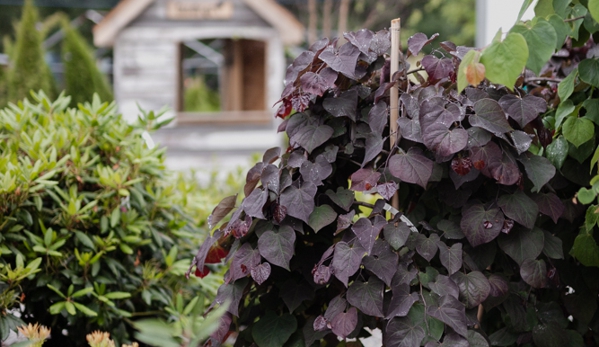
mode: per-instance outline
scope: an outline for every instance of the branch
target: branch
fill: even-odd
[[[533,78],[528,78],[524,80],[524,83],[537,82],[546,82],[559,83],[564,79],[545,77],[535,77]]]
[[[564,22],[572,22],[580,19],[584,19],[586,17],[584,16],[581,16],[577,17],[569,19],[565,19]]]
[[[422,71],[425,71],[424,67],[419,67],[421,68],[417,68],[409,71],[405,74],[407,75],[415,73]]]

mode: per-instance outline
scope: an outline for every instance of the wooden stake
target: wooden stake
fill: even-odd
[[[401,20],[399,18],[391,21],[391,47],[390,70],[390,79],[391,81],[393,76],[399,69],[399,56],[401,48],[400,31]],[[399,117],[399,109],[398,105],[399,93],[398,86],[396,85],[390,89],[390,149],[392,154],[398,135],[398,126],[397,122]],[[392,206],[397,209],[399,208],[399,202],[397,192],[392,199]]]

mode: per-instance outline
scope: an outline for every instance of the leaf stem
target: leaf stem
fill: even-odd
[[[415,69],[414,69],[407,72],[406,75],[407,75],[419,72],[420,71],[424,71],[426,70],[422,67],[419,68]]]
[[[578,17],[567,19],[565,19],[564,22],[572,22],[580,19],[584,19],[586,17],[584,16],[580,16]]]

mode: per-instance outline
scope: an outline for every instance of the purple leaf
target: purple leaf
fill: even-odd
[[[351,175],[350,179],[351,181],[351,185],[350,189],[354,191],[367,191],[377,186],[381,173],[373,170],[372,168],[362,168],[357,171]]]
[[[394,196],[399,187],[399,185],[395,182],[390,181],[392,182],[389,182],[377,185],[377,191],[383,198],[387,200],[391,200],[393,196]]]
[[[411,54],[415,56],[419,54],[423,47],[432,42],[435,38],[440,35],[438,33],[434,34],[429,38],[423,33],[416,33],[408,39],[408,49]]]
[[[280,196],[280,204],[284,206],[287,210],[287,214],[291,216],[299,219],[307,223],[309,222],[309,217],[314,209],[314,196],[316,195],[317,189],[313,183],[309,182],[304,182],[300,188],[298,188],[292,185],[283,190]]]
[[[534,259],[541,254],[544,244],[544,234],[540,229],[536,228],[529,230],[519,228],[515,228],[509,235],[503,234],[498,240],[499,247],[518,264],[522,264],[526,259]]]
[[[452,296],[447,295],[440,298],[438,305],[432,305],[427,308],[427,314],[438,319],[449,326],[457,333],[465,337],[467,336],[467,320],[465,312],[465,306]]]
[[[332,202],[346,211],[348,212],[354,201],[354,192],[346,189],[342,187],[338,187],[336,192],[334,192],[330,189],[326,191],[326,195],[330,198]]]
[[[379,56],[383,55],[388,52],[391,46],[390,32],[386,30],[381,30],[376,32],[373,38],[370,42],[370,50]]]
[[[534,288],[543,288],[546,286],[547,278],[547,270],[546,265],[544,260],[526,259],[521,265],[520,270],[520,274],[523,280],[528,284]]]
[[[266,281],[269,277],[271,272],[271,268],[270,263],[266,262],[264,262],[251,269],[251,276],[258,285],[260,285]]]
[[[320,53],[319,58],[326,63],[334,70],[343,74],[349,78],[354,79],[355,77],[355,71],[358,58],[360,55],[360,50],[349,42],[348,42],[340,47],[339,51],[336,51],[333,46],[329,46]]]
[[[378,156],[381,152],[383,148],[385,141],[381,136],[371,133],[366,134],[365,149],[365,153],[362,165],[363,166]]]
[[[352,307],[346,312],[342,312],[338,314],[332,319],[331,324],[331,328],[334,334],[343,339],[353,332],[357,325],[358,319],[358,313],[356,307]]]
[[[210,341],[215,345],[222,344],[228,335],[230,327],[232,320],[231,314],[227,312],[219,318],[219,325],[216,331],[210,335]]]
[[[407,93],[405,93],[400,96],[400,101],[403,108],[407,114],[409,118],[414,119],[418,119],[420,112],[420,104],[418,100],[417,96]]]
[[[429,284],[430,289],[435,293],[440,296],[449,295],[457,299],[459,298],[459,289],[456,283],[450,278],[446,276],[442,275],[438,275],[435,281],[430,283]]]
[[[327,308],[325,312],[324,317],[329,324],[337,315],[346,311],[348,303],[347,302],[344,298],[340,296],[337,296],[334,298],[328,303]]]
[[[367,251],[359,245],[355,244],[352,246],[343,241],[341,241],[336,244],[332,262],[331,265],[332,266],[334,275],[347,287],[349,277],[356,273],[360,267],[361,261]]]
[[[507,281],[507,280],[500,276],[495,274],[491,274],[488,279],[490,286],[490,295],[494,297],[499,297],[504,295],[508,293],[509,289],[509,285]]]
[[[331,270],[329,266],[322,265],[319,265],[313,269],[313,282],[319,285],[324,285],[329,282],[331,275]]]
[[[340,214],[337,220],[337,228],[335,234],[336,234],[350,227],[353,221],[353,217],[355,216],[355,211],[352,210],[352,211],[347,214],[341,215]]]
[[[358,94],[357,90],[353,89],[342,93],[339,97],[331,98],[326,98],[323,102],[323,106],[325,110],[335,117],[347,117],[354,121],[356,121],[358,110],[357,106],[358,102]]]
[[[440,59],[432,55],[426,55],[421,62],[422,65],[425,69],[429,77],[429,81],[433,84],[441,80],[450,76],[450,73],[454,72],[454,66],[452,60],[446,58]]]
[[[444,125],[440,123],[436,123],[427,128],[423,137],[424,144],[432,151],[441,156],[449,156],[460,151],[466,147],[468,139],[468,134],[466,130],[462,128],[449,129]]]
[[[192,263],[187,271],[185,275],[187,279],[195,265],[199,269],[204,269],[205,261],[209,251],[214,243],[216,243],[219,237],[217,233],[222,234],[217,230],[214,235],[210,236],[203,242],[194,258],[193,257]]]
[[[389,286],[391,286],[391,282],[396,271],[398,260],[398,255],[392,251],[388,243],[380,239],[376,239],[371,255],[364,257],[363,261],[364,267],[375,275]]]
[[[490,164],[494,164],[500,161],[502,157],[502,152],[498,145],[493,142],[488,142],[485,146],[481,147],[476,147],[472,148],[470,152],[470,156],[473,166],[486,176],[488,177],[492,177],[489,168]]]
[[[500,105],[495,100],[489,99],[481,99],[474,104],[474,108],[475,114],[471,114],[469,117],[469,121],[472,126],[476,126],[484,129],[498,136],[513,130],[507,121],[506,116]]]
[[[359,280],[354,281],[349,287],[347,293],[347,301],[364,313],[370,316],[380,317],[384,317],[383,310],[383,293],[385,288],[385,284],[377,278],[371,276],[366,283]]]
[[[261,219],[265,219],[262,210],[264,206],[267,201],[269,195],[268,190],[256,189],[242,201],[241,207],[245,212],[249,216]]]
[[[300,168],[300,172],[304,181],[309,181],[313,183],[317,186],[322,185],[323,180],[329,177],[333,170],[331,164],[327,162],[325,158],[321,156],[318,156],[313,164],[309,159],[303,162]]]
[[[556,170],[554,165],[546,158],[529,153],[523,153],[518,159],[524,166],[527,176],[535,186],[530,190],[534,193],[535,192],[539,192],[542,187],[548,182],[552,179],[555,174]]]
[[[488,345],[477,345],[471,344],[465,339],[455,333],[451,333],[447,334],[444,339],[442,344],[438,347],[484,347],[488,347]]]
[[[451,278],[457,285],[459,289],[459,299],[465,304],[468,309],[476,307],[484,301],[486,300],[491,290],[488,279],[479,271],[473,271],[465,275],[463,272],[458,272],[452,275]]]
[[[308,72],[302,75],[300,79],[301,87],[304,92],[320,96],[322,96],[326,91],[335,86],[335,82],[339,74],[332,69],[327,67],[318,73]]]
[[[388,312],[385,318],[388,319],[395,317],[405,317],[408,313],[413,304],[419,300],[419,296],[417,292],[410,293],[410,286],[406,284],[402,284],[393,288],[393,293],[392,298],[389,304]]]
[[[544,240],[543,253],[548,257],[554,259],[564,259],[563,250],[562,240],[549,232],[544,230]]]
[[[288,226],[281,226],[278,232],[272,231],[273,230],[264,232],[258,240],[258,248],[262,257],[272,264],[279,266],[289,271],[289,261],[293,256],[296,236],[294,230]]]
[[[371,108],[368,114],[368,123],[373,133],[377,135],[381,136],[384,130],[387,125],[388,119],[388,109],[387,104],[383,101],[379,101]]]
[[[250,195],[260,180],[261,175],[264,168],[266,164],[259,162],[253,167],[249,170],[246,176],[246,183],[244,187],[244,193],[246,197]]]
[[[500,209],[496,207],[490,208],[486,208],[481,204],[475,204],[473,205],[465,206],[462,210],[462,218],[460,226],[466,237],[473,247],[492,241],[498,236],[503,226],[504,220],[504,216]]]
[[[454,222],[449,220],[442,220],[438,222],[437,227],[440,230],[444,232],[442,236],[443,237],[447,239],[456,239],[458,240],[464,238],[465,236],[457,223]]]
[[[397,121],[402,137],[408,140],[420,143],[423,143],[422,133],[419,118],[410,119],[406,117],[400,117]]]
[[[499,184],[506,185],[513,185],[519,182],[521,178],[521,173],[516,162],[515,161],[508,152],[504,152],[502,156],[500,161],[494,161],[489,164],[488,168],[491,175]]]
[[[334,132],[334,129],[327,125],[306,124],[306,125],[297,131],[290,139],[290,143],[299,145],[303,147],[309,153],[330,139]]]
[[[498,103],[512,120],[513,119],[523,128],[529,123],[547,110],[547,104],[545,100],[539,97],[531,95],[527,95],[523,98],[510,94],[502,96]]]
[[[214,304],[219,304],[221,305],[228,302],[229,304],[227,311],[233,315],[239,317],[238,311],[240,302],[246,287],[249,282],[249,278],[244,278],[232,283],[224,284],[219,287],[217,294],[214,300]]]
[[[419,347],[426,334],[425,330],[420,325],[414,324],[408,317],[402,317],[400,318],[394,318],[390,320],[385,329],[384,338],[384,346],[389,347]]]
[[[486,130],[478,127],[474,127],[467,128],[468,136],[468,142],[467,149],[472,149],[476,147],[482,147],[486,145],[492,138],[492,134]]]
[[[449,275],[456,273],[462,266],[462,243],[456,243],[449,248],[444,242],[439,242],[438,245],[439,245],[440,259],[441,263],[447,270]]]
[[[343,35],[348,41],[359,49],[361,53],[367,54],[369,53],[371,42],[374,37],[374,33],[367,29],[361,29],[356,32],[347,32]]]
[[[310,286],[303,282],[299,284],[293,279],[288,279],[281,287],[281,297],[285,304],[288,308],[290,313],[293,313],[304,301],[314,299],[314,290]]]
[[[425,259],[430,262],[432,258],[436,255],[438,248],[439,237],[437,234],[431,233],[428,238],[423,234],[417,234],[416,243],[416,249],[419,254]]]
[[[497,203],[507,217],[514,220],[529,229],[533,229],[539,211],[536,203],[522,191],[518,190],[513,194],[504,194],[498,199]]]
[[[258,249],[253,249],[249,243],[245,243],[236,251],[231,262],[229,272],[231,277],[230,281],[233,282],[250,274],[251,271],[260,264],[261,258],[260,253]],[[268,275],[265,277],[268,278]]]
[[[389,169],[391,174],[395,177],[407,183],[417,184],[425,188],[432,173],[433,167],[433,162],[424,156],[419,148],[411,146],[407,153],[399,153],[392,156],[389,161]]]
[[[383,229],[383,233],[386,241],[390,244],[393,249],[397,250],[405,244],[410,234],[410,229],[408,225],[403,222],[399,222],[396,227],[393,223],[386,224]]]
[[[281,152],[281,148],[279,147],[269,148],[263,155],[262,161],[265,165],[270,164],[271,164],[277,160],[280,156]]]
[[[561,217],[565,210],[565,206],[557,196],[553,193],[548,193],[544,194],[536,194],[532,195],[532,199],[536,202],[540,212],[548,216],[557,224],[558,219]]]
[[[232,196],[227,197],[220,201],[218,205],[214,208],[211,214],[208,218],[208,224],[210,230],[223,219],[235,206],[236,201],[237,197],[237,194]]]
[[[442,124],[448,128],[454,123],[462,120],[463,116],[462,112],[456,105],[449,103],[448,105],[444,98],[438,97],[433,97],[421,103],[419,114],[419,118],[421,129],[425,136],[428,131],[430,126]]]
[[[287,165],[292,168],[300,168],[303,163],[307,160],[307,153],[303,151],[299,150],[298,150],[291,152],[287,161]]]
[[[279,193],[279,188],[280,182],[279,182],[281,174],[281,169],[272,164],[268,164],[264,169],[260,178],[261,183],[262,181],[262,186],[274,193]]]
[[[392,288],[401,284],[409,284],[418,276],[418,271],[415,269],[408,270],[408,266],[403,264],[400,262],[396,272],[392,280]]]
[[[332,223],[337,219],[337,215],[333,209],[328,205],[325,204],[314,208],[316,209],[310,214],[308,224],[314,231],[316,233],[324,227]]]
[[[314,320],[313,325],[314,332],[315,331],[321,331],[326,329],[327,327],[327,323],[325,318],[321,315],[320,315]]]
[[[361,218],[352,226],[352,230],[357,237],[358,242],[363,246],[367,254],[370,254],[373,248],[375,241],[383,227],[388,223],[383,217],[376,216],[374,222],[374,226],[368,218]]]
[[[246,235],[252,223],[252,218],[248,215],[246,215],[244,220],[232,218],[233,222],[228,223],[227,229],[232,233],[234,237],[238,239]],[[235,215],[237,212],[232,217],[236,217]]]
[[[521,154],[525,152],[529,149],[533,139],[530,135],[525,132],[518,130],[516,130],[508,134],[510,137],[514,146],[519,154]]]

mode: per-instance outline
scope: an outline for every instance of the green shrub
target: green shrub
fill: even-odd
[[[145,114],[136,125],[129,125],[115,111],[115,104],[101,103],[98,97],[76,109],[67,109],[71,99],[62,96],[52,103],[44,94],[34,94],[35,104],[25,100],[22,106],[13,105],[0,111],[0,251],[2,255],[0,267],[0,333],[2,340],[22,322],[8,312],[12,309],[20,311],[23,321],[43,324],[55,332],[45,346],[79,346],[85,339],[85,334],[97,329],[110,332],[118,344],[131,341],[132,322],[144,316],[176,321],[179,307],[193,300],[200,305],[211,300],[221,280],[216,274],[189,282],[181,278],[192,259],[191,246],[204,238],[202,224],[214,203],[214,197],[227,193],[228,185],[202,187],[194,180],[169,174],[164,165],[165,148],[149,148],[143,137],[145,132],[162,127],[153,113]]]
[[[92,49],[88,46],[83,37],[66,21],[63,25],[63,30],[65,34],[62,46],[62,58],[64,65],[64,71],[65,91],[67,95],[71,96],[71,105],[75,106],[79,103],[83,103],[91,99],[96,92],[102,100],[112,100],[113,98],[110,86],[105,76],[101,73],[96,64]]]
[[[56,87],[53,77],[47,64],[44,59],[44,50],[42,46],[43,35],[38,28],[39,15],[31,0],[27,0],[23,9],[23,13],[22,18],[17,27],[16,34],[16,40],[11,50],[10,58],[12,63],[8,73],[9,97],[9,101],[15,102],[29,96],[30,90],[43,90],[53,94]]]

